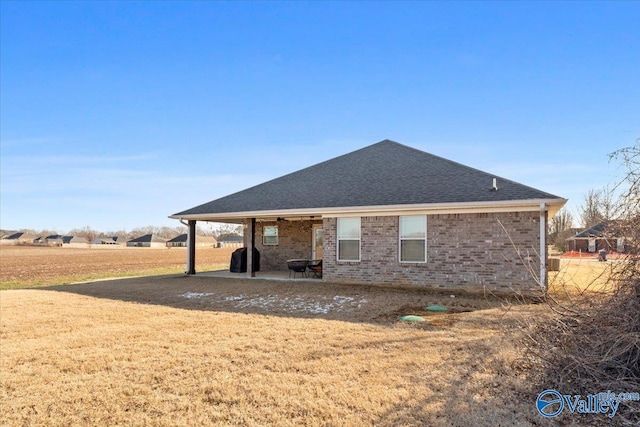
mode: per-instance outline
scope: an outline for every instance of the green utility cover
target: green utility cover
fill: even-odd
[[[408,322],[424,322],[425,320],[423,317],[414,315],[408,315],[400,317],[400,320]]]
[[[433,305],[426,307],[427,312],[428,311],[435,312],[444,312],[448,310],[447,307],[442,306],[438,305]]]

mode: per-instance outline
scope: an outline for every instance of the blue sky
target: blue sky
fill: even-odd
[[[600,188],[616,179],[618,171],[606,156],[616,149],[633,145],[640,132],[640,2],[114,2],[18,2],[0,1],[0,227],[67,230],[87,226],[103,231],[179,224],[168,215],[387,138],[570,199],[569,208],[575,211],[590,188]]]

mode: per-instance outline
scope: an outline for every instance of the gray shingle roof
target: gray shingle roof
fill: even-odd
[[[169,243],[186,243],[188,240],[188,235],[186,234],[181,234],[167,241]]]
[[[389,140],[385,140],[375,144],[221,198],[178,213],[172,217],[190,215],[279,210],[396,205],[506,201],[540,199],[562,199],[557,196],[427,153]],[[497,178],[498,191],[491,190],[493,177]]]
[[[21,232],[17,232],[10,235],[3,237],[3,239],[10,240],[23,240],[36,239],[38,236],[27,233]]]
[[[129,240],[128,242],[131,243],[144,243],[155,242],[166,243],[167,240],[158,236],[151,234],[147,234],[137,238]]]
[[[593,226],[578,233],[570,239],[577,238],[583,238],[604,237],[608,235],[611,237],[620,231],[619,229],[621,225],[615,221],[603,221]],[[615,228],[616,224],[618,229]]]

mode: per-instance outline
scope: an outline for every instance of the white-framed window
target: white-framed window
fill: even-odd
[[[337,218],[337,261],[360,261],[361,226],[361,218],[357,217],[353,218]]]
[[[425,215],[417,215],[415,216],[399,216],[399,252],[400,262],[407,263],[426,263],[426,229],[427,227]]]
[[[263,231],[263,245],[278,245],[278,226],[264,226]]]

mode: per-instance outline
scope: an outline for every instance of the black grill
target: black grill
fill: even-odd
[[[242,273],[247,272],[247,248],[239,248],[232,253],[230,263],[230,272],[238,273]],[[253,263],[254,271],[260,271],[260,255],[259,251],[255,248],[253,248]]]

